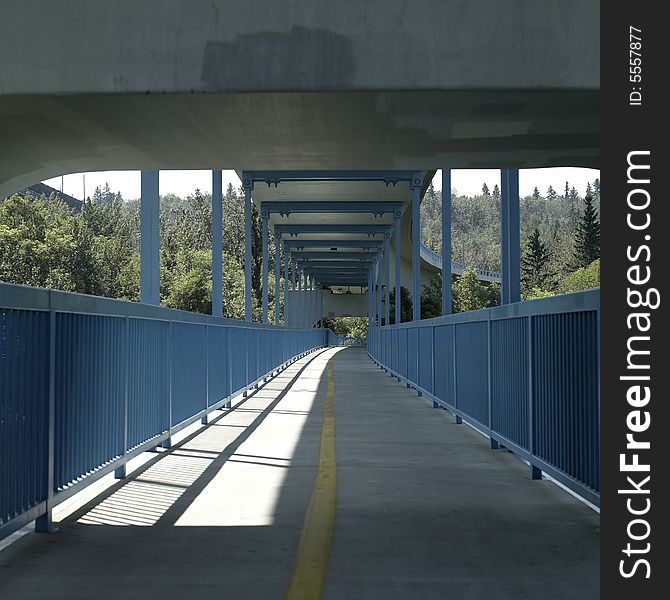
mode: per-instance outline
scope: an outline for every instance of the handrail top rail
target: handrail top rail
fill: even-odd
[[[172,308],[79,293],[10,283],[0,282],[0,310],[22,310],[62,312],[100,316],[139,318],[172,322],[191,323],[268,330],[306,332],[318,331],[318,329],[298,329],[241,320],[198,313]]]
[[[373,330],[382,330],[401,329],[413,327],[433,326],[504,319],[519,317],[536,316],[577,312],[598,311],[600,307],[600,289],[595,289],[524,301],[503,305],[430,318],[371,328]]]

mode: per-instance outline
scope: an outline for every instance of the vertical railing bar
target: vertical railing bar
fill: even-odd
[[[49,532],[54,530],[52,519],[54,488],[55,421],[55,382],[56,360],[55,352],[56,346],[56,314],[53,304],[53,293],[48,291],[49,305],[49,374],[48,426],[47,451],[47,471],[46,484],[47,488],[46,507],[46,512],[35,520],[35,530],[39,532]]]
[[[129,423],[129,380],[130,358],[130,321],[127,315],[124,320],[125,322],[125,353],[124,368],[124,414],[122,438],[122,456],[125,456],[128,450],[128,445],[129,437],[128,433]],[[115,470],[115,478],[121,479],[126,477],[126,464],[125,462]]]
[[[173,321],[170,319],[168,329],[168,359],[167,363],[168,379],[168,438],[162,442],[162,448],[171,448],[172,415],[173,391],[173,341]]]
[[[487,389],[488,411],[488,420],[490,443],[490,447],[494,449],[498,448],[498,442],[492,439],[493,428],[492,411],[492,332],[491,311],[487,311],[487,316]]]
[[[205,403],[205,413],[201,419],[201,424],[206,425],[208,422],[208,411],[210,404],[210,392],[209,369],[209,326],[205,324],[205,382],[206,386]]]

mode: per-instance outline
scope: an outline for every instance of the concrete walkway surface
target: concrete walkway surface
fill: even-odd
[[[321,597],[328,600],[389,599],[506,600],[510,599],[589,600],[599,598],[599,515],[549,481],[530,481],[528,467],[505,449],[490,450],[487,439],[466,425],[456,425],[453,418],[378,369],[360,348],[321,350],[302,358],[245,399],[237,398],[233,410],[214,413],[209,425],[197,427],[169,450],[144,455],[144,461],[123,481],[113,483],[95,497],[72,506],[54,534],[28,534],[0,552],[0,596],[1,600],[120,599],[275,599],[300,597],[292,584],[309,543],[320,545],[325,534],[323,559],[311,555],[308,576],[323,582]],[[334,386],[331,396],[335,433],[334,446],[329,449],[321,442],[329,376]],[[335,478],[333,510],[329,509],[319,482]],[[334,462],[324,465],[324,454],[333,451]],[[326,368],[332,357],[332,376]]]

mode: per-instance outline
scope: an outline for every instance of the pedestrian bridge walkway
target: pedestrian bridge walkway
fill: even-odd
[[[599,515],[549,480],[533,481],[527,465],[502,447],[493,451],[487,438],[417,394],[377,367],[362,348],[327,348],[304,355],[244,397],[233,397],[232,407],[210,413],[209,424],[195,424],[173,436],[171,448],[145,452],[129,463],[126,479],[100,481],[53,516],[60,530],[52,534],[29,533],[0,552],[0,597],[14,600],[137,598],[318,598],[331,599],[369,598],[502,599],[596,599],[599,592]]]

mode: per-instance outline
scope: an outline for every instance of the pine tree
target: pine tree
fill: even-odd
[[[568,181],[566,181],[565,186],[565,190],[564,197],[566,201],[569,199],[570,195],[570,189]]]
[[[546,290],[550,285],[551,274],[548,270],[550,258],[547,248],[540,238],[540,232],[537,228],[528,237],[525,249],[521,261],[521,278],[525,291],[528,292],[535,288]]]
[[[500,190],[498,185],[496,184],[495,183],[493,190],[492,195],[495,200],[500,199]]]
[[[535,187],[532,195],[533,199],[537,199],[536,200],[540,198],[540,194],[538,189],[539,188]]]
[[[594,201],[599,202],[600,200],[600,179],[596,178],[593,183],[593,194],[592,194]]]
[[[484,183],[482,187],[482,195],[486,197],[488,197],[490,196],[490,192],[488,187],[486,183]]]
[[[585,205],[584,212],[581,219],[577,225],[575,232],[575,246],[573,264],[573,269],[577,269],[586,267],[596,260],[600,258],[600,224],[598,215],[593,203],[593,199],[589,194],[584,199]]]
[[[554,200],[558,197],[557,193],[556,192],[551,185],[550,185],[547,191],[547,199]]]

